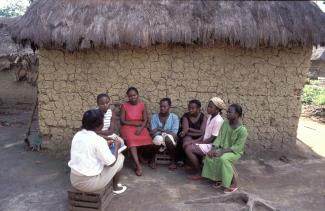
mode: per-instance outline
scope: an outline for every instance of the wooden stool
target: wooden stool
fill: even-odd
[[[165,151],[161,153],[157,153],[155,156],[155,160],[156,164],[168,165],[171,164],[172,161],[170,156],[166,151],[165,149]]]
[[[97,192],[92,193],[88,193],[82,192],[74,188],[68,191],[69,209],[71,211],[93,211],[97,210],[102,211],[108,210],[107,209],[109,203],[113,197],[113,189],[112,182],[110,182],[106,187],[101,190]]]

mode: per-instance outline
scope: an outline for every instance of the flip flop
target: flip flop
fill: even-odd
[[[148,166],[152,169],[156,169],[157,167],[155,162],[154,161],[149,163],[148,162]]]
[[[226,188],[224,191],[225,194],[230,194],[236,192],[238,189],[238,187],[234,188]]]
[[[174,170],[178,169],[177,168],[177,165],[173,163],[174,164],[169,165],[168,169],[173,171]]]
[[[142,176],[142,169],[140,170],[141,169],[137,169],[136,168],[135,173],[137,176]]]
[[[196,175],[193,175],[186,177],[191,180],[200,180],[204,177]]]
[[[117,194],[121,194],[124,193],[127,189],[127,187],[120,184],[118,184],[118,187],[122,188],[119,190],[114,190],[112,191],[113,193],[119,195]],[[122,186],[119,186],[120,185]]]
[[[211,186],[214,187],[212,188],[219,189],[221,186],[222,188],[222,182],[217,182]]]

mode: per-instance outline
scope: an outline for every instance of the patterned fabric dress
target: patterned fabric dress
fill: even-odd
[[[135,126],[126,125],[122,125],[120,133],[122,137],[126,142],[128,147],[133,147],[147,145],[153,144],[152,139],[147,128],[144,128],[139,136],[135,135],[135,134],[137,127]],[[143,121],[143,112],[145,108],[144,102],[140,102],[135,105],[129,104],[131,103],[125,102],[127,103],[122,104],[122,106],[125,111],[125,120],[128,121]]]

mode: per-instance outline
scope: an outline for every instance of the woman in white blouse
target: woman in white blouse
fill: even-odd
[[[126,189],[126,186],[124,186],[119,183],[120,173],[123,167],[124,157],[121,153],[117,153],[121,144],[118,140],[114,142],[115,147],[114,154],[112,154],[107,141],[102,137],[96,134],[97,131],[102,131],[104,114],[98,109],[89,110],[84,113],[82,120],[82,130],[76,133],[72,140],[71,151],[71,159],[68,164],[71,169],[70,179],[73,187],[84,192],[94,192],[104,188],[113,179],[113,192],[117,194],[123,193]]]

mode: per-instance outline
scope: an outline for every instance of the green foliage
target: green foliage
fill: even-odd
[[[302,100],[303,104],[312,105],[325,105],[325,87],[321,87],[314,85],[318,83],[314,81],[313,85],[305,85],[303,92]]]
[[[0,16],[9,17],[23,15],[26,9],[23,5],[21,1],[17,1],[14,3],[12,3],[5,7],[1,8],[0,9]]]

